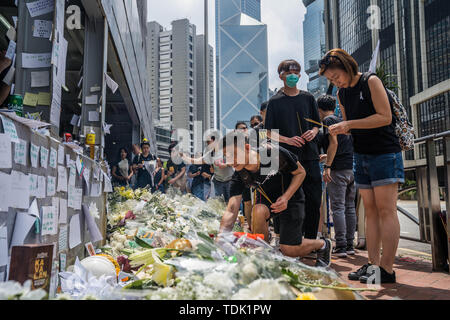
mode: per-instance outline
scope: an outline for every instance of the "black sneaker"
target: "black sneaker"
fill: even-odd
[[[321,238],[325,241],[325,248],[317,251],[317,255],[315,267],[326,267],[330,266],[331,262],[332,243],[330,239]]]
[[[351,245],[347,245],[346,250],[347,255],[355,255],[355,251],[353,245],[354,244],[349,244]]]
[[[364,265],[356,271],[348,274],[348,279],[351,280],[356,281],[360,280],[361,277],[366,275],[367,274],[367,270],[370,265],[371,267],[371,264],[369,263]]]
[[[380,271],[380,276],[379,283],[396,283],[396,278],[395,271],[391,274],[381,267],[379,267]],[[377,284],[372,282],[377,282],[377,279],[369,279],[375,271],[374,269],[371,274],[367,273],[366,275],[360,277],[360,279],[359,279],[361,283],[370,284]],[[375,268],[379,268],[377,267],[375,266]]]
[[[344,247],[336,247],[335,249],[334,247],[333,254],[340,258],[346,258],[347,256],[346,248]]]

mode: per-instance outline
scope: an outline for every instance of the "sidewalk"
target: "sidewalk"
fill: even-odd
[[[448,273],[432,272],[431,257],[425,254],[421,255],[405,251],[399,248],[394,266],[397,280],[397,284],[383,284],[379,292],[360,292],[363,296],[370,300],[381,299],[388,300],[394,298],[408,300],[450,300],[450,276]],[[354,271],[367,262],[367,251],[356,250],[356,255],[345,258],[337,258],[333,257],[331,267],[340,274],[342,279],[351,286],[356,287],[364,287],[367,286],[356,281],[350,281],[347,276],[350,272]],[[310,265],[314,265],[314,260],[304,259],[304,263]]]

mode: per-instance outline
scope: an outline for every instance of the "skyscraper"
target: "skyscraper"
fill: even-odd
[[[218,122],[218,127],[222,130],[233,129],[237,121],[242,120],[248,121],[252,115],[259,112],[260,104],[268,99],[268,57],[267,26],[259,21],[260,15],[260,1],[216,0],[216,58],[217,92]]]
[[[361,73],[368,70],[372,54],[379,38],[380,44],[379,64],[384,64],[386,73],[394,76],[394,82],[398,85],[397,92],[404,106],[408,109],[418,138],[450,129],[450,110],[449,106],[450,92],[450,66],[449,43],[450,7],[447,0],[423,0],[419,1],[403,0],[325,0],[325,17],[327,50],[336,47],[342,48],[351,54],[359,64]],[[425,158],[425,146],[421,144],[405,154],[405,167],[414,166]],[[437,156],[444,154],[442,141],[437,141]],[[370,5],[374,5],[379,9],[373,10],[368,10]]]
[[[323,55],[326,53],[325,33],[324,12],[324,0],[302,0],[307,10],[303,24],[304,42],[304,50],[305,72],[309,75],[308,91],[316,97],[316,98],[322,94],[326,93],[328,85],[325,78],[319,76],[319,69],[318,64]]]
[[[156,126],[172,131],[178,129],[183,129],[189,131],[189,141],[185,141],[185,146],[193,153],[194,139],[194,122],[197,116],[196,71],[195,63],[196,61],[196,50],[194,49],[196,44],[196,29],[195,25],[189,23],[189,19],[182,19],[171,22],[172,30],[163,30],[159,24],[155,22],[150,22],[147,45],[150,47],[149,54],[152,58],[151,63],[149,63],[149,70],[151,81],[150,89],[152,92],[152,98],[156,100],[159,94],[158,109],[158,122]],[[157,46],[159,46],[159,56],[158,51]]]
[[[204,43],[205,35],[198,35],[196,41],[196,52],[197,56],[196,61],[197,93],[197,120],[202,122],[202,129],[204,133],[208,129],[214,128],[214,55],[212,46],[208,45],[208,72],[206,73],[205,70]],[[209,90],[209,103],[205,103],[205,75],[208,74],[208,86],[207,90]]]

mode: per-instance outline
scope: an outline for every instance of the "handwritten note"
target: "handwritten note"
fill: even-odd
[[[16,42],[12,40],[10,40],[5,57],[11,60],[13,60],[16,50]]]
[[[30,188],[30,196],[33,197],[37,197],[38,187],[38,176],[35,174],[29,174]]]
[[[20,142],[14,122],[8,118],[2,115],[0,115],[1,121],[2,119],[4,133],[9,135],[11,140],[11,142],[19,143]]]
[[[34,20],[34,23],[33,36],[36,37],[49,39],[52,31],[52,21],[48,20]]]
[[[15,163],[25,166],[26,166],[27,146],[27,142],[23,140],[20,139],[20,143],[15,143],[15,157],[14,155]]]
[[[34,17],[42,15],[53,11],[54,9],[54,0],[37,0],[39,1],[30,2],[26,3],[27,6],[31,17]]]
[[[2,172],[0,172],[0,182],[1,180],[0,187],[0,212],[7,212],[10,205],[10,199],[9,194],[11,187],[11,178],[9,174],[6,174]]]
[[[37,168],[38,163],[39,147],[31,143],[30,152],[30,158],[32,167]]]
[[[60,227],[59,232],[58,243],[59,251],[64,251],[68,249],[68,226],[66,225]]]
[[[85,104],[90,105],[94,105],[98,103],[98,96],[96,95],[88,95],[90,96],[86,96],[85,100]]]
[[[56,177],[48,176],[47,179],[47,196],[51,196],[55,195],[56,191]]]
[[[9,135],[7,134],[0,133],[0,168],[8,169],[12,167],[12,160],[11,155],[12,157],[11,146],[11,139]]]
[[[70,165],[69,178],[69,186],[75,186],[76,178],[76,170],[74,164],[72,164]]]
[[[59,258],[60,264],[59,268],[60,272],[64,272],[66,269],[67,257],[65,253],[60,253]]]
[[[23,102],[24,106],[25,105],[36,107],[38,102],[38,94],[35,94],[27,92],[26,91],[25,96]]]
[[[50,153],[49,164],[51,168],[56,168],[57,160],[57,150],[51,147]]]
[[[45,206],[47,207],[42,207],[42,235],[52,235],[57,234],[57,217],[55,213],[55,208],[52,206]]]
[[[65,158],[64,157],[65,154],[64,147],[63,145],[59,145],[58,148],[58,164],[64,165]]]
[[[101,193],[101,182],[93,182],[91,186],[90,195],[92,197],[99,197]]]
[[[46,180],[45,176],[38,176],[38,187],[37,196],[35,196],[39,199],[42,199],[46,197]]]
[[[41,167],[46,168],[47,168],[48,164],[48,160],[49,150],[46,148],[42,146],[40,148],[40,159]]]
[[[19,209],[28,209],[30,204],[29,201],[30,196],[29,177],[25,174],[21,172],[15,171],[11,171],[11,188],[9,191],[9,195],[11,202],[11,207]]]
[[[96,122],[100,120],[100,117],[99,112],[95,111],[89,111],[88,117],[89,121],[94,122]]]
[[[8,246],[7,227],[5,226],[1,226],[0,229],[0,266],[3,266],[8,264]],[[4,278],[0,278],[0,282],[2,282]]]
[[[60,198],[59,213],[59,223],[62,224],[66,224],[67,222],[67,200],[62,198]]]
[[[80,216],[81,215],[77,214],[73,216],[72,215],[69,226],[69,248],[72,249],[80,244],[81,244],[81,237],[80,220]]]
[[[82,198],[82,188],[77,188],[73,186],[69,186],[68,189],[68,207],[72,208],[76,210],[81,210]]]
[[[22,67],[25,68],[46,68],[51,66],[51,53],[22,53]]]
[[[67,192],[68,191],[67,186],[67,169],[63,166],[58,166],[58,176],[57,191]]]
[[[50,106],[51,101],[51,97],[50,93],[46,92],[40,92],[39,91],[38,96],[37,104],[43,106]]]
[[[31,87],[48,87],[50,84],[49,79],[49,71],[34,71],[36,72],[31,72]]]

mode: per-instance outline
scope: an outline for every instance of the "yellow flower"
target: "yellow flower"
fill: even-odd
[[[123,186],[119,189],[122,191],[126,190],[125,189],[125,187]]]
[[[297,296],[296,300],[317,300],[317,298],[313,295],[315,294],[309,293],[302,293]]]

